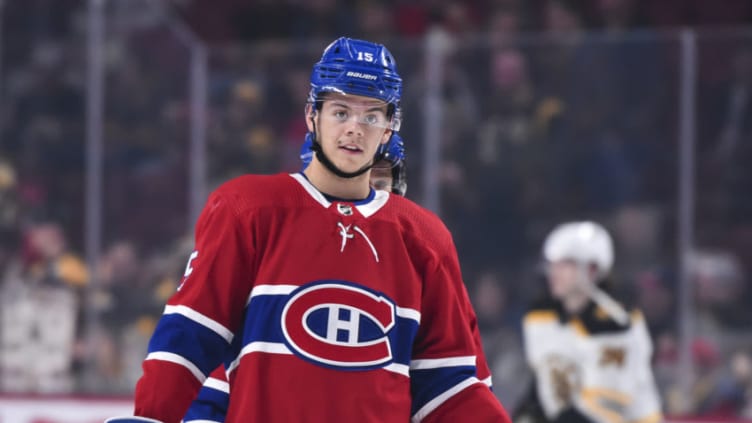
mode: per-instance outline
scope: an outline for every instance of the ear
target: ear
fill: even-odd
[[[313,132],[314,128],[313,119],[315,119],[317,112],[313,106],[313,105],[309,103],[309,104],[306,105],[305,110],[305,121],[309,132]]]
[[[598,277],[598,268],[596,264],[592,263],[589,266],[588,271],[588,275],[590,278],[590,280],[597,282],[599,278]]]
[[[389,129],[385,131],[386,132],[382,135],[382,139],[380,143],[381,145],[386,144],[389,140],[393,132],[393,130]]]

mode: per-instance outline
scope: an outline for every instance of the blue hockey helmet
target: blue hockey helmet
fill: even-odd
[[[398,165],[405,160],[405,152],[404,143],[401,137],[397,133],[393,133],[388,142],[385,146],[385,151],[381,159],[386,160],[391,163],[393,167]]]
[[[406,161],[405,150],[403,140],[397,133],[393,133],[387,145],[386,151],[383,156],[382,160],[385,160],[391,163],[392,167],[392,192],[405,197],[407,186]]]
[[[392,123],[390,129],[398,131],[400,123],[400,105],[402,90],[402,80],[397,72],[395,59],[385,46],[367,41],[349,38],[341,37],[330,44],[324,51],[320,60],[314,65],[311,76],[308,102],[313,103],[321,99],[322,94],[331,92],[364,96],[378,99],[386,102],[389,106]]]
[[[301,147],[300,153],[300,157],[302,164],[301,170],[305,170],[310,164],[312,160],[314,155],[313,144],[313,133],[308,132],[305,137],[304,142]]]

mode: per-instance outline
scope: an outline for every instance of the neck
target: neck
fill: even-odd
[[[336,197],[348,199],[364,199],[369,195],[370,191],[369,178],[370,180],[370,170],[356,177],[350,178],[346,178],[335,175],[329,171],[319,162],[314,158],[311,163],[303,172],[314,187],[323,193]]]
[[[584,292],[576,291],[569,294],[569,295],[562,299],[562,304],[565,310],[568,314],[573,315],[578,314],[584,310],[589,300],[589,298]]]

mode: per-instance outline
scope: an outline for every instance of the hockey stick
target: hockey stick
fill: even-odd
[[[601,289],[594,285],[591,285],[591,287],[588,291],[588,295],[593,301],[616,321],[622,325],[627,325],[630,320],[629,314],[625,310],[619,303],[614,300],[611,296]]]

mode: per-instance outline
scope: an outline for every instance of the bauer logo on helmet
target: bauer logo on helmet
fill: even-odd
[[[371,80],[376,80],[378,76],[363,73],[359,72],[348,71],[346,75],[349,77],[353,77],[362,79]]]

